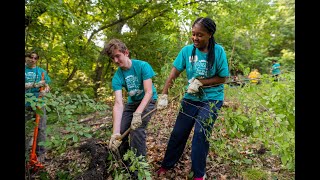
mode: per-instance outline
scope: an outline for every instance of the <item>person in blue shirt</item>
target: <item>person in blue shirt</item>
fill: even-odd
[[[274,81],[279,81],[279,76],[281,72],[280,69],[280,64],[276,61],[278,60],[272,60],[272,65],[273,63],[271,70],[272,75],[274,79]]]
[[[40,94],[42,98],[50,89],[49,84],[51,80],[46,71],[36,65],[39,59],[39,55],[35,52],[25,53],[25,93],[30,93],[34,96],[38,98]],[[36,150],[36,154],[40,162],[44,162],[46,148],[38,144],[46,141],[46,127],[47,119],[45,106],[41,105],[39,106],[43,113],[40,116],[38,128],[38,133]],[[26,101],[25,106],[25,122],[35,118],[36,113],[34,108],[32,108],[30,103]],[[26,148],[29,149],[29,139],[31,138],[26,135]],[[44,73],[44,80],[41,80],[42,76],[42,73]],[[44,87],[44,90],[40,92],[40,87]]]
[[[194,133],[192,141],[192,151],[191,156],[192,166],[192,170],[194,174],[194,180],[203,180],[205,175],[206,165],[206,160],[209,148],[209,142],[206,138],[210,138],[212,129],[215,121],[218,115],[218,111],[222,106],[224,98],[224,85],[229,75],[228,63],[225,51],[223,47],[215,42],[214,35],[216,31],[216,24],[211,18],[205,17],[198,17],[192,25],[192,38],[193,44],[187,45],[183,47],[174,61],[170,74],[164,85],[162,92],[159,96],[157,110],[166,108],[168,103],[168,90],[175,79],[179,76],[182,71],[186,70],[188,87],[181,102],[181,108],[178,115],[166,149],[165,155],[160,168],[156,173],[160,176],[169,169],[173,168],[183,153],[186,143],[191,131],[194,126]]]
[[[123,156],[129,148],[135,152],[136,152],[136,156],[146,156],[146,127],[153,114],[151,112],[146,118],[141,119],[145,114],[156,108],[157,94],[155,87],[151,79],[156,75],[149,63],[141,60],[134,59],[130,59],[128,49],[124,43],[118,39],[111,39],[106,45],[104,49],[104,53],[107,54],[118,67],[112,79],[112,88],[114,92],[115,100],[113,108],[113,133],[109,142],[109,148],[113,151],[119,150],[120,155]],[[127,92],[127,103],[124,104],[123,99],[122,88]],[[131,128],[130,133],[121,140],[119,137],[129,128]],[[130,144],[129,140],[128,136],[130,136]]]

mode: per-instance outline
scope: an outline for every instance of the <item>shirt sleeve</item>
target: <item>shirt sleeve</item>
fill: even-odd
[[[185,48],[181,49],[181,50],[176,58],[173,63],[173,66],[178,70],[181,72],[182,71],[186,68],[187,54],[185,52]]]
[[[118,90],[122,90],[123,85],[123,81],[121,79],[119,74],[119,70],[117,70],[113,78],[112,79],[112,88],[114,91]]]
[[[227,59],[226,54],[223,48],[220,46],[221,47],[219,51],[218,52],[218,56],[216,56],[217,58],[217,72],[216,74],[220,77],[225,77],[229,76],[229,71]]]
[[[152,68],[150,64],[146,62],[145,61],[142,65],[142,79],[145,80],[152,78],[154,75],[155,77],[155,73]]]

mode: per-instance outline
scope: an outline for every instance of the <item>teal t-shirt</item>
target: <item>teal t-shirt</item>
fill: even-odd
[[[182,48],[175,60],[174,59],[173,66],[181,72],[186,68],[187,79],[188,77],[188,84],[190,79],[195,78],[201,79],[210,78],[216,75],[221,77],[225,77],[229,76],[229,72],[226,54],[222,46],[218,44],[215,44],[215,59],[214,63],[212,67],[209,71],[209,73],[207,73],[206,65],[207,61],[207,53],[202,52],[196,47],[196,52],[194,58],[194,63],[191,63],[191,58],[193,47],[193,43]],[[221,85],[205,88],[203,88],[204,92],[199,92],[203,94],[199,96],[199,93],[193,94],[185,93],[184,98],[189,99],[194,101],[215,100],[224,100],[224,86],[222,83]]]
[[[272,73],[273,75],[277,75],[280,74],[280,64],[279,63],[275,63],[274,65],[273,63],[272,69]]]
[[[42,73],[44,73],[44,79],[46,83],[46,84],[50,84],[51,80],[47,73],[44,69],[41,68],[36,66],[35,68],[30,68],[26,66],[25,67],[25,83],[36,83],[40,81],[42,76]],[[39,95],[39,93],[40,89],[38,88],[30,88],[25,90],[25,93],[33,93],[37,98]],[[27,103],[26,106],[29,106],[29,103]]]
[[[130,103],[137,102],[142,100],[145,94],[143,84],[143,80],[146,80],[151,78],[155,76],[155,73],[152,68],[150,64],[144,61],[133,59],[132,60],[132,65],[129,70],[124,70],[119,67],[116,72],[112,79],[112,89],[115,91],[120,90],[124,87],[127,92],[128,96],[128,103]],[[152,98],[157,101],[157,93],[154,85],[152,82],[152,88],[153,94]]]

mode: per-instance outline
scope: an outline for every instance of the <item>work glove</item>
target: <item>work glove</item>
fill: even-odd
[[[195,93],[199,92],[199,87],[203,85],[199,80],[194,78],[195,79],[192,79],[188,87],[187,92],[188,93]]]
[[[39,82],[34,84],[34,87],[37,88],[44,86],[45,86],[45,82],[46,81],[43,80],[39,81]]]
[[[129,127],[133,130],[134,130],[139,127],[142,123],[141,114],[143,113],[139,113],[135,112],[134,111],[132,120],[131,124],[131,127]]]
[[[119,133],[114,133],[116,134],[112,134],[109,142],[109,149],[110,149],[114,152],[116,152],[120,145],[121,145],[122,141],[120,140],[121,134]]]
[[[25,83],[25,89],[28,89],[33,88],[33,83]]]
[[[166,108],[168,104],[168,98],[167,100],[168,96],[167,94],[159,94],[158,97],[157,109],[160,110]]]
[[[40,90],[39,96],[43,97],[46,96],[47,91],[46,90],[42,90],[41,92]]]

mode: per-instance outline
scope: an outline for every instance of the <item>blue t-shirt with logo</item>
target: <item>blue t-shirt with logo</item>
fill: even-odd
[[[52,81],[51,80],[46,71],[43,69],[37,66],[33,68],[29,68],[28,66],[25,66],[25,83],[39,83],[37,82],[41,81],[42,75],[43,72],[44,74],[44,79],[46,83],[47,84],[48,84]],[[25,93],[33,93],[37,98],[39,95],[40,88],[30,88],[25,90]],[[27,102],[26,106],[30,106],[29,102],[28,104]]]
[[[274,65],[273,63],[272,69],[272,73],[273,75],[277,75],[280,74],[280,64],[279,63],[275,63]]]
[[[151,78],[155,76],[155,73],[152,68],[150,64],[144,61],[140,60],[132,59],[132,65],[130,69],[124,70],[119,67],[115,73],[115,74],[112,79],[112,87],[113,91],[122,90],[123,87],[127,91],[128,97],[128,102],[129,104],[135,102],[141,101],[143,98],[145,94],[143,84],[143,80],[146,80]],[[153,94],[152,98],[157,101],[157,93],[154,85],[152,82],[152,88]]]
[[[211,69],[207,72],[206,66],[207,62],[207,53],[201,52],[197,47],[194,58],[193,63],[191,63],[191,58],[193,47],[193,43],[182,48],[175,60],[174,59],[173,66],[181,72],[186,69],[187,79],[188,77],[188,84],[190,79],[194,78],[203,79],[210,78],[216,75],[221,77],[225,77],[229,76],[229,72],[226,54],[222,46],[218,44],[215,44],[215,58],[214,63]],[[185,93],[184,98],[189,99],[194,101],[213,100],[224,100],[224,84],[213,86],[214,87],[203,88],[202,96],[199,96],[199,93],[193,94]]]

